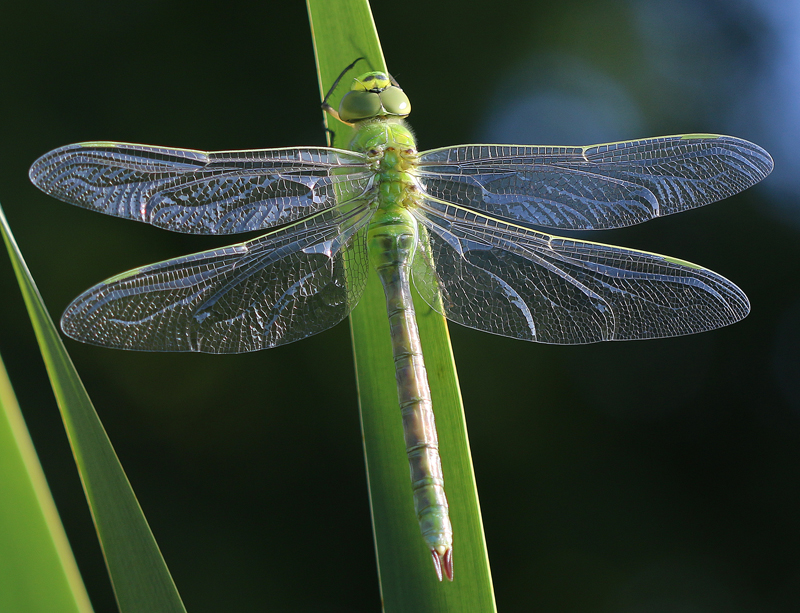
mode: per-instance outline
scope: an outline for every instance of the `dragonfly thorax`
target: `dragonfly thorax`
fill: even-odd
[[[416,141],[410,128],[400,117],[378,117],[363,121],[359,123],[350,143],[350,150],[361,152],[373,157],[383,158],[385,153],[395,151],[401,153],[403,158],[415,166],[418,158],[416,147]]]
[[[395,117],[387,117],[360,122],[350,144],[352,150],[365,153],[369,162],[369,166],[375,173],[375,186],[379,207],[383,209],[398,207],[406,209],[417,207],[419,195],[416,177],[419,158],[413,134],[403,120]]]

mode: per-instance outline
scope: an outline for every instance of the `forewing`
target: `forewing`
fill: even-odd
[[[367,274],[367,261],[365,235],[370,212],[366,205],[359,205],[343,216],[339,209],[323,212],[293,225],[241,244],[166,261],[130,271],[101,283],[78,297],[62,316],[62,329],[68,336],[83,342],[122,349],[157,351],[191,351],[211,353],[242,353],[276,346],[302,339],[331,327],[346,317],[361,295]]]
[[[773,163],[768,153],[757,145],[735,137],[712,135],[683,135],[578,147],[490,145],[468,145],[438,149],[421,153],[419,169],[420,182],[429,196],[514,222],[556,228],[582,230],[616,228],[701,206],[733,195],[760,181],[772,171]]]
[[[424,228],[413,265],[414,284],[429,305],[456,323],[500,335],[543,343],[578,344],[609,340],[646,339],[690,334],[724,326],[742,319],[749,311],[749,302],[741,290],[721,275],[689,263],[660,255],[557,237],[507,224],[444,203],[427,200],[415,213]]]
[[[210,152],[111,142],[95,142],[70,145],[51,151],[32,164],[29,175],[34,184],[46,193],[66,202],[114,216],[140,221],[173,231],[194,234],[228,234],[265,229],[292,222],[334,206],[336,202],[359,197],[369,187],[372,173],[366,169],[364,156],[357,153],[326,148],[303,148]]]

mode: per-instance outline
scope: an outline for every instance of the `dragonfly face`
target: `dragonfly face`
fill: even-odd
[[[350,123],[367,119],[390,116],[405,117],[410,114],[411,106],[408,98],[402,89],[392,84],[391,80],[382,72],[370,72],[354,79],[351,89],[342,99],[339,110],[339,117],[344,121]]]

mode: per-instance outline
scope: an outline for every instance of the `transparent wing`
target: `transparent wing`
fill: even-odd
[[[697,134],[654,138],[580,147],[486,145],[466,145],[423,152],[420,157],[420,180],[426,192],[434,198],[466,207],[515,222],[555,228],[582,230],[616,228],[697,207],[731,196],[760,181],[772,171],[773,163],[768,153],[757,145],[735,137]]]
[[[364,156],[357,153],[327,148],[303,148],[210,152],[110,142],[94,142],[69,145],[49,152],[34,162],[29,173],[32,182],[46,193],[66,202],[114,216],[140,221],[173,231],[194,234],[228,234],[264,229],[295,221],[335,205],[337,195],[352,199],[368,189],[373,173],[367,170]]]
[[[363,291],[368,266],[365,237],[370,212],[366,204],[359,203],[344,215],[339,208],[323,212],[289,227],[237,245],[187,256],[139,268],[107,280],[79,296],[64,313],[61,324],[66,335],[83,342],[123,349],[159,351],[192,351],[212,353],[242,353],[276,346],[299,340],[334,326],[348,315]]]
[[[750,304],[742,291],[722,276],[690,263],[660,255],[558,237],[506,224],[446,203],[427,200],[415,213],[424,229],[412,267],[415,286],[429,305],[456,323],[500,335],[543,343],[578,344],[609,340],[645,339],[696,333],[734,323],[747,315]]]

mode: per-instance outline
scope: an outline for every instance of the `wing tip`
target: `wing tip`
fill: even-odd
[[[31,182],[38,188],[49,195],[53,195],[53,184],[51,180],[51,172],[53,167],[58,165],[57,162],[63,164],[73,152],[82,148],[89,147],[101,144],[98,140],[97,142],[76,143],[66,145],[50,150],[36,159],[29,168],[28,175]],[[108,145],[114,143],[105,143]]]

